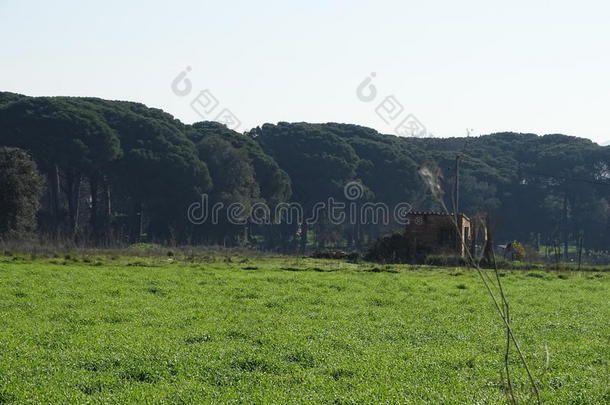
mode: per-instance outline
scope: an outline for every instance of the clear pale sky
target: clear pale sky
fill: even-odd
[[[610,139],[610,2],[606,1],[368,1],[264,1],[48,1],[0,0],[0,90],[35,96],[44,95],[90,96],[135,101],[163,109],[187,123],[201,120],[189,104],[200,90],[209,89],[222,107],[230,109],[242,123],[240,130],[277,121],[344,122],[368,126],[389,134],[394,129],[375,114],[375,106],[385,97],[393,94],[409,114],[413,114],[436,136],[463,136],[470,127],[474,134],[508,131],[567,134],[590,138],[601,143]],[[171,91],[171,81],[189,65],[192,93],[181,98]],[[372,82],[378,92],[376,101],[365,103],[356,96],[356,88],[372,72],[377,73]]]

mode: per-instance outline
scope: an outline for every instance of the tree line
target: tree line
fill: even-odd
[[[381,202],[391,206],[407,201],[417,210],[438,211],[441,207],[417,173],[423,164],[441,173],[446,205],[451,207],[457,155],[460,160],[459,209],[469,215],[485,212],[493,219],[497,241],[517,239],[531,245],[571,244],[582,243],[588,250],[605,251],[610,241],[610,148],[600,146],[590,140],[558,134],[541,136],[508,132],[476,137],[440,138],[411,138],[380,134],[373,129],[347,124],[280,123],[263,125],[240,134],[216,122],[203,122],[187,125],[160,110],[137,103],[78,97],[31,97],[10,93],[0,93],[0,168],[0,193],[14,198],[1,198],[0,235],[34,229],[49,239],[69,239],[97,245],[132,243],[139,241],[235,245],[244,244],[287,252],[334,246],[362,248],[380,236],[403,227],[395,223],[331,223],[323,216],[315,223],[287,221],[280,217],[267,224],[233,223],[220,214],[218,223],[193,224],[185,215],[190,205],[206,194],[211,204],[222,201],[225,211],[233,202],[249,208],[261,202],[272,208],[283,203],[299,203],[306,217],[314,211],[317,203],[330,197],[347,202],[343,186],[354,181],[362,186],[362,197],[354,203]],[[23,209],[21,219],[36,214],[36,223],[16,226],[18,196],[28,193],[40,196]]]

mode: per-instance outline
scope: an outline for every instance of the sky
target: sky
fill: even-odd
[[[443,137],[485,134],[504,131],[569,134],[601,142],[610,141],[610,1],[497,1],[489,0],[437,1],[343,0],[271,1],[50,1],[0,0],[0,90],[35,96],[87,96],[140,102],[164,110],[186,123],[217,119],[241,131],[270,122],[335,122],[359,124],[386,133],[399,133],[407,123],[417,122],[419,135]]]

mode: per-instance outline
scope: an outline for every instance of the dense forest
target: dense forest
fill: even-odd
[[[416,210],[440,210],[440,206],[418,174],[418,168],[424,165],[441,173],[446,206],[453,207],[451,191],[455,180],[456,156],[460,157],[459,210],[470,216],[485,211],[493,220],[497,243],[517,239],[530,246],[559,244],[572,245],[582,242],[588,251],[605,251],[610,243],[610,149],[586,139],[557,134],[543,136],[506,132],[476,137],[448,138],[414,138],[383,135],[370,128],[346,124],[279,123],[262,125],[242,135],[212,121],[187,125],[160,110],[136,103],[77,97],[29,97],[11,93],[0,93],[0,145],[17,157],[17,150],[27,151],[41,176],[41,186],[33,179],[31,189],[41,189],[36,228],[40,238],[68,239],[87,244],[105,245],[143,241],[172,243],[242,245],[286,252],[335,246],[361,248],[380,236],[403,226],[396,223],[332,223],[323,216],[314,223],[289,221],[272,208],[284,203],[299,203],[306,217],[314,211],[317,203],[330,197],[347,202],[343,187],[353,181],[362,186],[362,196],[356,203],[382,202],[391,206],[407,202]],[[269,208],[270,222],[228,221],[222,210],[230,210],[233,202],[247,208],[263,203]],[[187,210],[205,194],[210,204],[222,203],[217,222],[196,223],[188,219]]]

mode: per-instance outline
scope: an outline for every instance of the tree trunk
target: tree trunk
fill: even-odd
[[[485,243],[483,255],[485,261],[487,265],[493,265],[493,255],[494,245],[492,228],[490,219],[488,214],[485,217]]]
[[[111,219],[112,215],[111,196],[111,190],[108,178],[105,176],[103,176],[102,181],[102,187],[101,206],[101,213],[98,218],[100,233],[100,239],[102,239],[107,243],[111,240]]]
[[[315,238],[316,236],[317,248],[318,250],[322,250],[325,249],[325,243],[327,236],[327,227],[323,220],[322,221],[317,222]]]
[[[68,203],[70,233],[73,237],[77,233],[79,224],[78,222],[80,201],[80,189],[82,181],[82,177],[80,173],[73,169],[68,170],[66,179],[67,183],[66,191]]]
[[[581,269],[582,258],[582,254],[584,243],[584,233],[582,230],[579,234],[578,247],[578,271],[582,270]]]
[[[105,221],[109,223],[110,221],[111,214],[112,210],[111,203],[111,192],[110,185],[108,180],[105,176],[103,182],[103,184],[104,192],[103,190],[104,204],[104,213]]]
[[[53,165],[49,173],[49,179],[51,199],[50,205],[51,211],[53,218],[53,225],[52,223],[53,229],[56,238],[59,234],[60,216],[60,196],[59,173],[59,169],[57,165]]]
[[[307,221],[303,221],[301,228],[300,248],[299,250],[301,255],[305,254],[308,236],[308,226]]]
[[[133,224],[131,232],[131,243],[136,243],[140,242],[140,239],[143,232],[143,208],[142,203],[138,202],[134,204],[133,219]]]
[[[567,192],[568,191],[564,192],[563,205],[562,231],[562,240],[564,249],[563,256],[563,260],[567,262],[568,260],[568,199]]]
[[[93,238],[97,241],[99,234],[98,209],[98,176],[93,174],[89,179],[91,199],[90,222],[91,230]]]
[[[243,228],[243,246],[247,246],[249,242],[249,227],[247,223],[246,223]]]
[[[357,250],[361,250],[363,245],[363,241],[362,228],[360,213],[361,212],[361,208],[359,205],[356,218],[355,231],[355,246]]]

